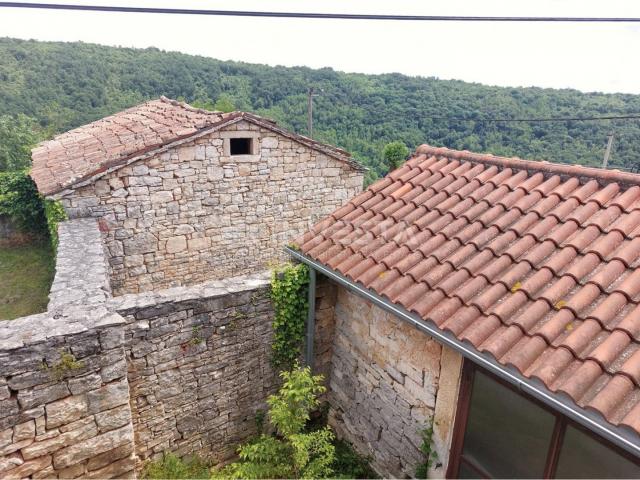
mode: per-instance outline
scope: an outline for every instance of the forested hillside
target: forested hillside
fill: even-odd
[[[247,110],[272,118],[284,126],[302,134],[306,134],[306,90],[310,86],[324,91],[315,101],[315,137],[349,150],[376,174],[385,173],[381,152],[386,143],[399,139],[412,148],[421,143],[553,161],[596,165],[601,162],[608,132],[614,130],[617,136],[611,164],[628,168],[640,167],[640,120],[595,122],[497,123],[482,121],[489,118],[588,116],[640,112],[640,95],[586,93],[576,91],[532,88],[505,88],[431,78],[418,78],[395,74],[380,75],[346,74],[327,69],[273,67],[217,60],[151,49],[140,50],[108,47],[79,43],[49,43],[0,38],[0,114],[24,114],[34,118],[49,134],[81,125],[147,99],[162,95],[221,108]],[[429,62],[418,54],[416,61]]]

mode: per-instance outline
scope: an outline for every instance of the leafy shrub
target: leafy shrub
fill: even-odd
[[[181,459],[174,454],[169,453],[164,455],[162,459],[148,463],[145,467],[142,473],[142,478],[151,479],[208,479],[210,475],[210,468],[206,462],[197,456],[193,456]]]
[[[48,233],[55,251],[58,242],[57,227],[58,223],[67,219],[66,213],[59,202],[45,199],[40,195],[35,184],[26,170],[7,172],[0,172],[0,214],[10,216],[21,229],[38,234],[46,235]]]
[[[308,288],[309,276],[308,267],[303,264],[286,264],[273,271],[271,283],[271,297],[275,313],[273,324],[274,336],[272,347],[272,359],[274,366],[280,369],[290,369],[300,357],[304,341],[305,327],[308,305]]]
[[[406,159],[410,152],[407,146],[403,142],[399,141],[395,141],[388,144],[384,147],[383,151],[383,155],[384,159],[389,171],[393,170],[399,167]]]
[[[273,435],[262,434],[254,440],[240,447],[239,452],[240,460],[214,472],[213,478],[250,479],[283,478],[329,478],[335,476],[332,466],[335,460],[334,434],[328,426],[311,432],[305,432],[304,428],[310,417],[310,412],[320,405],[317,396],[327,390],[321,384],[323,377],[312,375],[308,367],[301,368],[296,365],[292,371],[284,371],[280,374],[284,382],[277,395],[271,395],[267,401],[269,405],[269,420],[277,432]]]
[[[29,231],[39,233],[44,233],[46,224],[43,201],[33,181],[25,170],[20,171],[6,172],[0,172],[0,213],[8,216],[17,222],[18,226]]]
[[[31,149],[39,140],[41,136],[35,120],[23,114],[19,114],[15,116],[7,115],[0,116],[0,171],[13,171],[28,168],[31,164]]]
[[[335,448],[335,459],[333,464],[333,468],[335,472],[335,478],[350,479],[363,479],[378,478],[377,473],[369,466],[369,458],[361,455],[355,451],[351,444],[344,440],[338,439],[334,442]]]

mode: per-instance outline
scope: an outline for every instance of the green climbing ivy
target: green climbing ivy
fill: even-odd
[[[416,471],[415,478],[422,479],[428,478],[428,471],[434,463],[438,461],[438,456],[433,439],[434,431],[434,420],[432,416],[426,426],[420,433],[422,438],[422,442],[420,449],[424,456],[424,461],[416,467]]]
[[[46,221],[51,243],[55,251],[57,250],[58,242],[58,223],[68,219],[68,218],[60,202],[51,200],[43,200],[44,206],[44,210]]]
[[[293,264],[287,263],[273,270],[271,282],[271,297],[275,313],[273,325],[274,331],[274,338],[272,346],[272,361],[275,367],[282,370],[290,370],[301,355],[304,339],[305,327],[308,305],[308,288],[309,276],[308,267],[303,264]]]

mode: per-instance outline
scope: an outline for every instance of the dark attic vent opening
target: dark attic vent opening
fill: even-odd
[[[252,138],[230,138],[230,155],[252,155]]]

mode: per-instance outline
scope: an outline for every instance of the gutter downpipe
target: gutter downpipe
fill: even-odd
[[[310,272],[316,270],[337,282],[351,291],[365,298],[386,311],[411,324],[419,330],[427,334],[441,343],[457,351],[466,358],[483,367],[501,378],[514,385],[521,391],[530,395],[582,425],[635,456],[640,458],[640,443],[634,434],[612,429],[608,423],[587,412],[578,410],[574,407],[572,402],[565,399],[543,387],[535,385],[532,381],[512,369],[508,370],[494,359],[475,350],[456,338],[453,334],[442,331],[431,322],[425,320],[382,297],[296,250],[285,246],[285,251],[296,259],[310,266]]]
[[[315,311],[316,289],[316,271],[314,267],[309,265],[308,303],[308,309],[306,327],[305,356],[305,364],[313,370],[314,341],[315,325]]]

